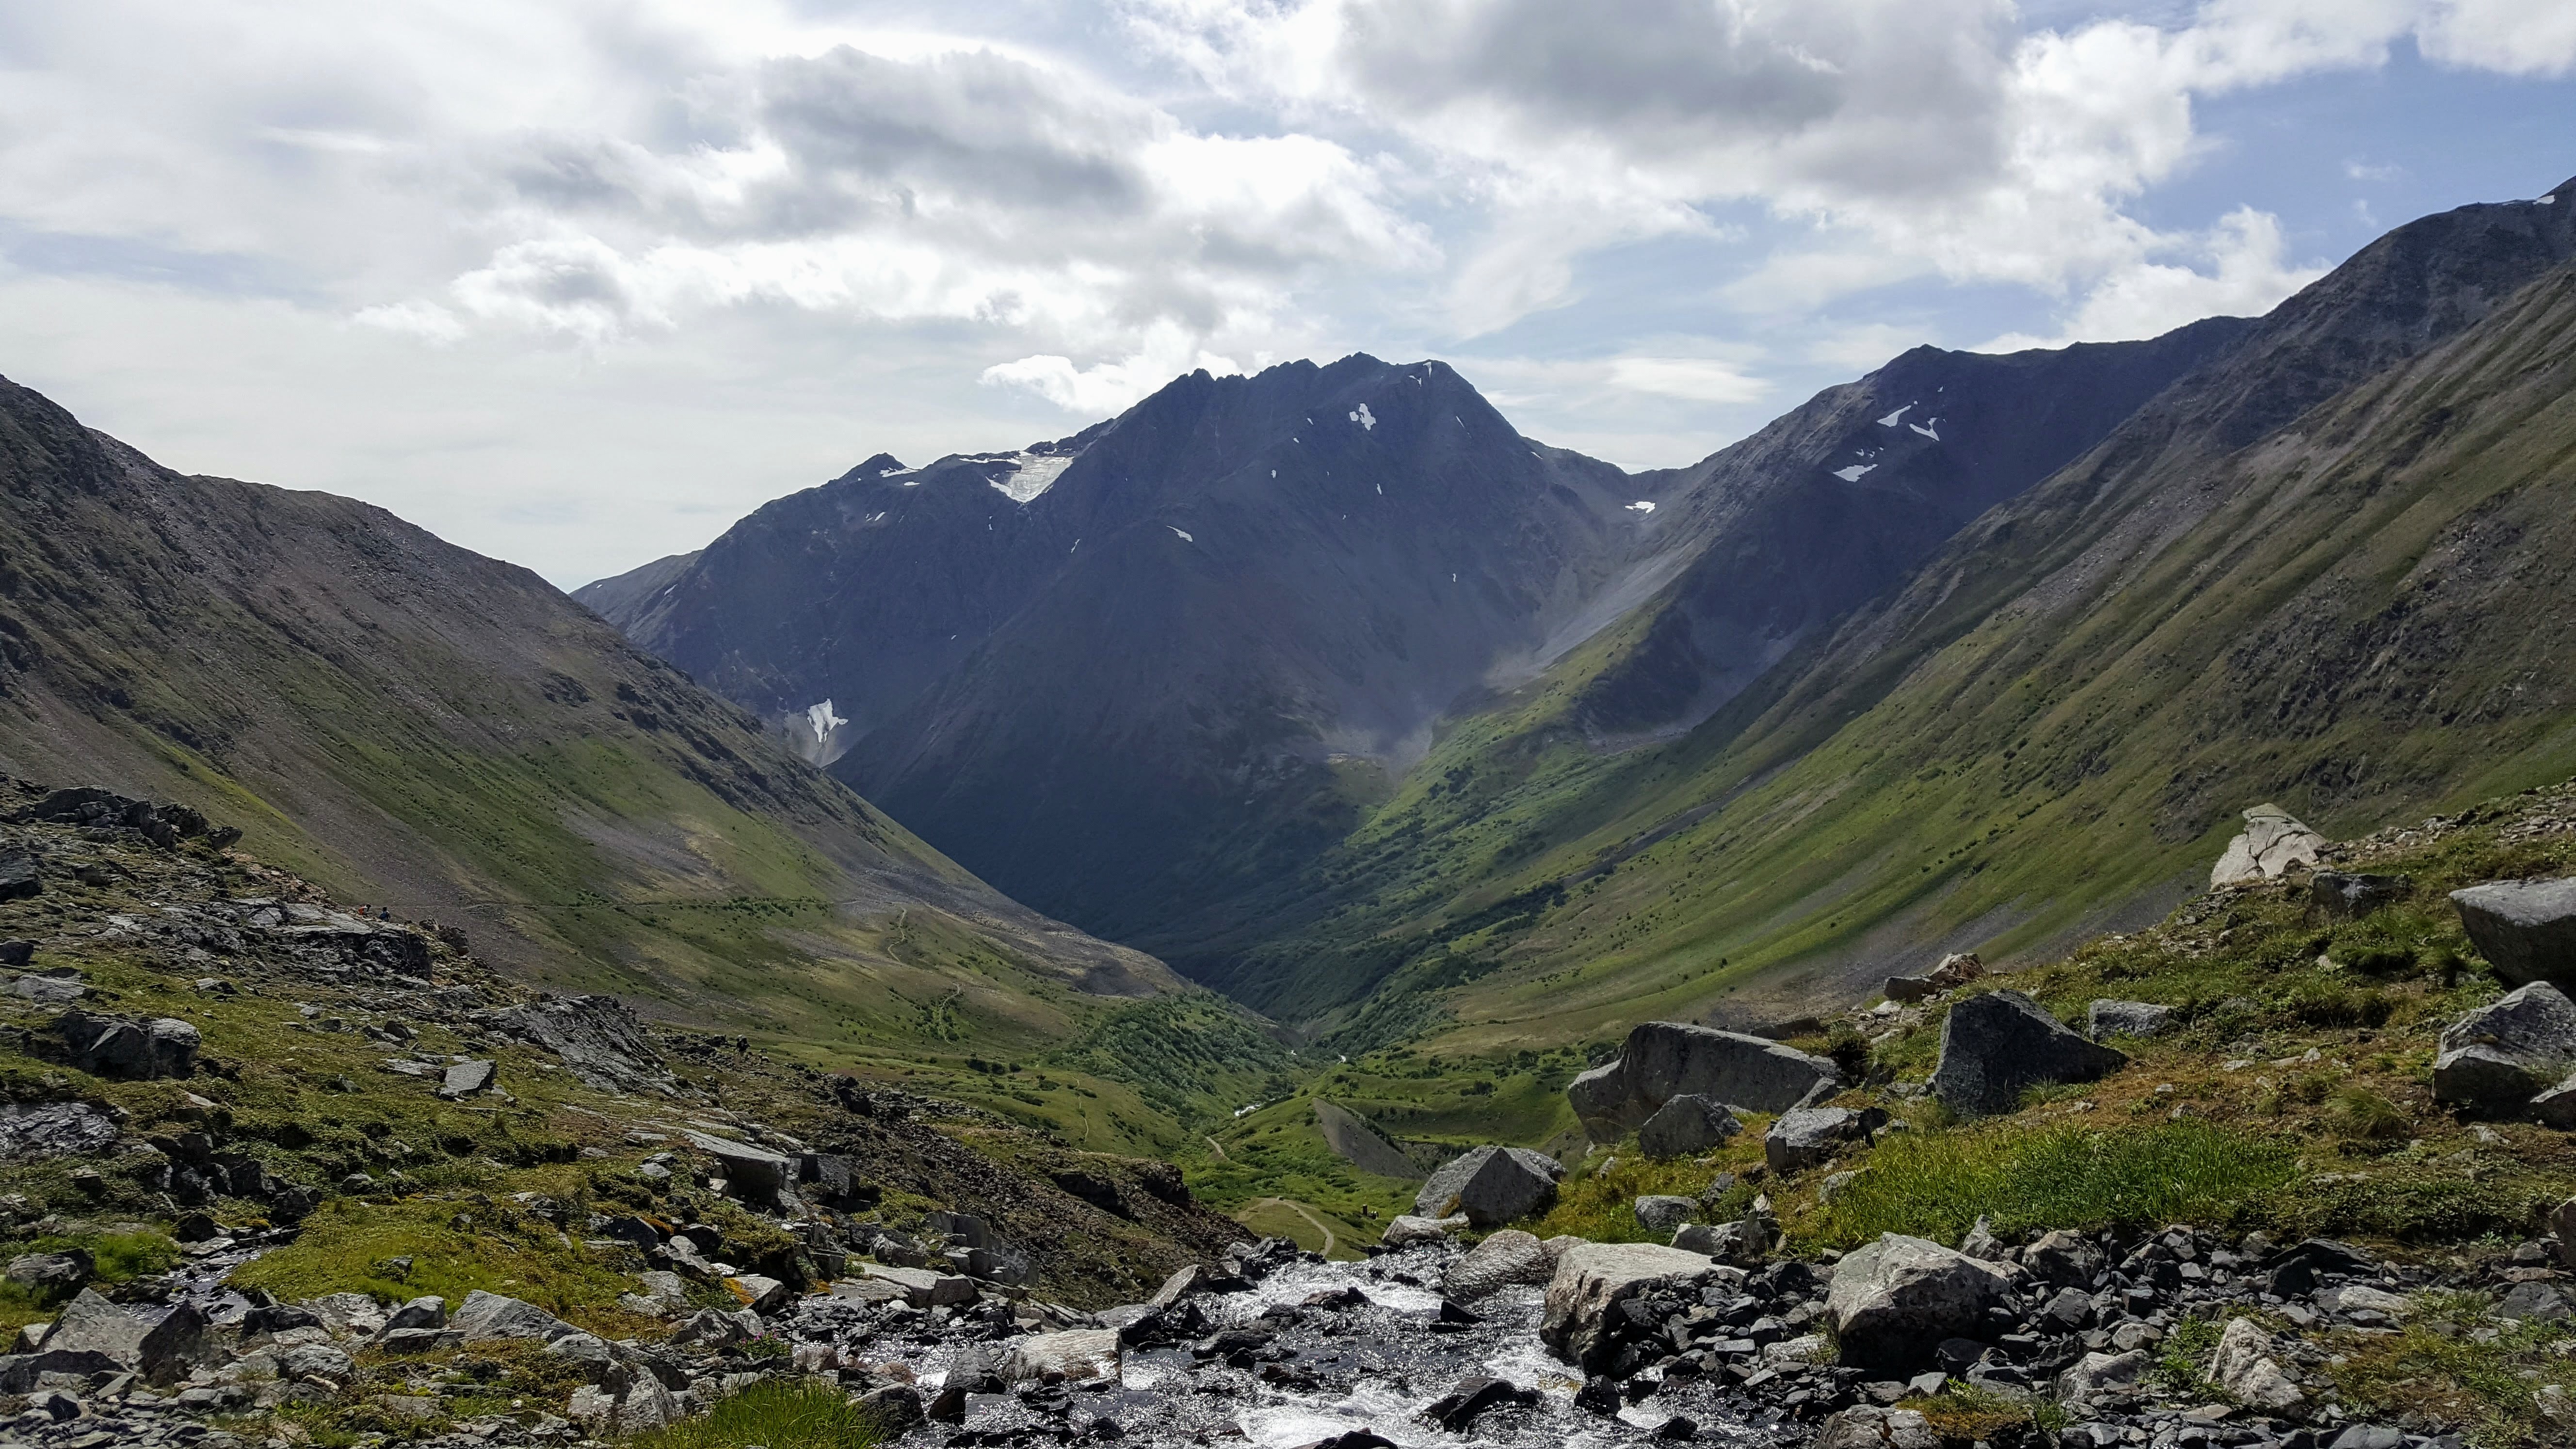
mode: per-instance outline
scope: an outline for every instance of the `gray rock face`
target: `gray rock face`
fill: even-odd
[[[2055,1386],[2060,1398],[2072,1402],[2080,1402],[2108,1392],[2127,1391],[2140,1383],[2151,1366],[2150,1356],[2143,1348],[2116,1354],[2090,1352],[2080,1361],[2060,1374]]]
[[[2278,878],[2301,866],[2313,867],[2325,840],[2277,805],[2266,803],[2244,811],[2247,831],[2233,838],[2211,872],[2211,888],[2254,883]]]
[[[2491,1004],[2469,1012],[2442,1033],[2434,1076],[2436,1100],[2490,1109],[2517,1108],[2576,1068],[2576,1003],[2551,982],[2534,980]]]
[[[449,1065],[435,1094],[441,1099],[456,1100],[486,1090],[492,1086],[496,1073],[495,1063],[489,1060],[476,1060]]]
[[[74,1009],[66,1013],[58,1024],[73,1066],[98,1076],[138,1080],[192,1076],[201,1039],[196,1026],[175,1018],[140,1019],[94,1015]]]
[[[576,1077],[598,1090],[679,1095],[677,1080],[650,1045],[639,1016],[621,1001],[605,995],[549,996],[499,1012],[496,1023],[502,1030],[553,1052]]]
[[[1579,1243],[1565,1251],[1549,1284],[1540,1339],[1554,1354],[1593,1373],[1603,1368],[1612,1342],[1608,1318],[1616,1304],[1634,1295],[1667,1285],[1696,1284],[1715,1270],[1704,1255],[1648,1244]]]
[[[2087,1014],[2086,1036],[2097,1042],[2116,1036],[2151,1037],[2159,1034],[2170,1025],[2175,1014],[2174,1008],[2147,1003],[2104,999],[2091,1002]]]
[[[772,1198],[794,1178],[795,1161],[773,1151],[690,1129],[684,1133],[691,1145],[717,1160],[732,1195],[752,1201],[764,1201]]]
[[[86,1251],[75,1249],[67,1252],[25,1254],[12,1259],[7,1265],[4,1275],[7,1281],[48,1299],[58,1299],[77,1291],[89,1282],[94,1273],[94,1262]]]
[[[2127,1064],[2126,1055],[2093,1042],[2063,1025],[2028,997],[2017,991],[1999,990],[1965,999],[1952,1008],[1943,1025],[1940,1061],[1930,1081],[1931,1092],[1954,1111],[1969,1117],[2013,1111],[2025,1087],[2094,1080]]]
[[[23,939],[0,940],[0,966],[14,967],[26,967],[34,955],[35,942]]]
[[[1839,1071],[1832,1062],[1766,1039],[1676,1022],[1647,1022],[1632,1029],[1618,1060],[1578,1076],[1568,1088],[1569,1101],[1595,1141],[1612,1141],[1641,1126],[1676,1095],[1697,1094],[1754,1111],[1777,1112],[1798,1104],[1818,1087],[1840,1083]]]
[[[1694,1155],[1714,1149],[1741,1131],[1742,1124],[1725,1104],[1700,1093],[1684,1093],[1670,1098],[1641,1125],[1638,1132],[1640,1148],[1648,1158],[1663,1159]]]
[[[1472,1302],[1512,1284],[1545,1285],[1553,1275],[1555,1258],[1541,1241],[1527,1232],[1506,1228],[1492,1234],[1445,1269],[1442,1286],[1446,1296],[1461,1303]]]
[[[2576,985],[2576,877],[2545,881],[2492,883],[2452,892],[2450,897],[2471,940],[2503,980],[2516,985],[2545,980]]]
[[[1832,1158],[1846,1143],[1861,1137],[1861,1113],[1848,1108],[1800,1108],[1781,1114],[1764,1137],[1765,1162],[1773,1173],[1791,1173],[1818,1165]]]
[[[35,858],[23,851],[0,852],[0,901],[16,900],[41,894],[43,889],[41,874]]]
[[[2386,875],[2319,871],[2312,876],[2310,890],[2312,903],[2329,919],[2352,920],[2365,917],[2404,898],[2413,888],[2412,878],[2404,875]]]
[[[1565,1170],[1556,1160],[1529,1149],[1486,1146],[1469,1151],[1435,1171],[1415,1198],[1416,1214],[1434,1220],[1462,1212],[1474,1227],[1498,1227],[1544,1209],[1555,1200],[1557,1182]]]
[[[1641,1225],[1657,1233],[1670,1233],[1689,1220],[1697,1205],[1694,1199],[1668,1195],[1646,1195],[1636,1199],[1633,1205],[1634,1214]]]
[[[2003,1303],[2008,1281],[2003,1270],[1923,1239],[1888,1234],[1848,1255],[1836,1266],[1826,1301],[1826,1319],[1836,1333],[1842,1363],[1884,1375],[1910,1372],[1929,1362],[1935,1348],[1945,1340],[1967,1336],[1980,1328],[1987,1309]]]
[[[0,1159],[22,1160],[97,1152],[114,1143],[120,1134],[116,1124],[107,1114],[82,1102],[0,1106]]]
[[[187,1304],[139,1313],[109,1302],[94,1289],[85,1289],[57,1316],[42,1345],[46,1353],[97,1353],[157,1384],[166,1384],[185,1374],[202,1348],[205,1320],[195,1307]]]
[[[478,1289],[470,1292],[447,1325],[465,1340],[522,1339],[548,1340],[576,1330],[543,1309],[520,1300]]]

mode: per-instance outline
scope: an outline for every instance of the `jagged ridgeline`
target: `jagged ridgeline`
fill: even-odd
[[[1075,1074],[1095,1097],[998,1080],[967,1060],[1026,1060],[1096,1033],[1121,1011],[1188,988],[1156,960],[1039,916],[992,890],[833,780],[764,737],[758,722],[642,651],[529,572],[451,546],[379,509],[332,496],[170,472],[25,389],[0,382],[0,772],[187,804],[244,831],[245,847],[356,902],[463,931],[474,952],[527,981],[629,993],[728,1029],[798,1039],[815,1058],[951,1077],[1010,1109],[1113,1144],[1170,1140],[1172,1105],[1215,1111],[1272,1068],[1240,1059],[1182,1076],[1119,1068],[1155,1090],[1158,1108],[1114,1080]]]

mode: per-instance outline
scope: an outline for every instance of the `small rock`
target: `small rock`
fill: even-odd
[[[1824,1421],[1810,1449],[1941,1449],[1941,1439],[1920,1411],[1873,1406],[1862,1406],[1839,1411]]]
[[[1667,1195],[1646,1195],[1635,1199],[1632,1210],[1639,1224],[1652,1232],[1669,1233],[1690,1219],[1698,1204],[1691,1198]]]
[[[458,1100],[492,1087],[496,1071],[495,1062],[488,1060],[473,1060],[450,1065],[444,1073],[442,1083],[436,1091],[438,1097],[445,1100]]]
[[[575,1329],[541,1308],[520,1300],[478,1289],[471,1291],[447,1325],[467,1341],[507,1339],[548,1340]]]
[[[2347,920],[2360,919],[2401,900],[2412,890],[2413,882],[2410,876],[2317,871],[2311,878],[2310,893],[2312,902],[2328,919]]]
[[[2206,1376],[2226,1390],[2238,1403],[2266,1413],[2281,1414],[2303,1402],[2304,1395],[2281,1366],[2278,1342],[2253,1319],[2240,1317],[2229,1321],[2207,1367]]]
[[[2124,1392],[2134,1388],[2141,1382],[2151,1365],[2150,1356],[2142,1349],[2115,1354],[2089,1352],[2081,1361],[2062,1372],[2055,1385],[2059,1398],[2077,1403],[2110,1392]]]
[[[1106,1380],[1114,1384],[1120,1377],[1123,1349],[1117,1329],[1067,1331],[1032,1335],[1011,1342],[998,1370],[1008,1385],[1048,1381],[1051,1377],[1058,1381]]]

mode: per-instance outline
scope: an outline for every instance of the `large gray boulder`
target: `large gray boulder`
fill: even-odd
[[[1443,1273],[1442,1288],[1447,1297],[1461,1303],[1471,1302],[1514,1284],[1544,1285],[1554,1274],[1554,1256],[1540,1240],[1523,1230],[1506,1229],[1494,1232],[1466,1254],[1452,1262]]]
[[[1705,1094],[1685,1093],[1670,1098],[1645,1121],[1638,1130],[1639,1147],[1647,1158],[1664,1159],[1693,1155],[1712,1150],[1740,1132],[1743,1126],[1728,1106]]]
[[[1839,1411],[1826,1419],[1809,1449],[1941,1449],[1942,1439],[1922,1413],[1915,1410],[1863,1405]]]
[[[2009,1280],[2004,1270],[1924,1239],[1888,1234],[1846,1256],[1836,1267],[1827,1296],[1825,1316],[1839,1343],[1840,1362],[1886,1377],[1905,1377],[1929,1362],[1936,1347],[1947,1339],[1977,1336],[1982,1331],[1987,1310],[2004,1304]]]
[[[998,1373],[1009,1386],[1045,1381],[1050,1375],[1060,1376],[1061,1381],[1106,1380],[1114,1386],[1120,1378],[1123,1351],[1118,1329],[1095,1329],[1035,1334],[1012,1341],[1003,1357]]]
[[[2497,882],[2452,892],[2450,896],[2471,939],[2502,980],[2516,985],[2545,980],[2576,985],[2576,877],[2544,881]]]
[[[2492,1110],[2516,1110],[2576,1068],[2576,1003],[2550,981],[2534,981],[2483,1007],[2467,1013],[2443,1032],[2434,1072],[2435,1096],[2440,1101]]]
[[[717,1161],[729,1195],[755,1203],[773,1200],[779,1191],[795,1179],[796,1162],[780,1153],[695,1130],[683,1131],[690,1144]]]
[[[141,1080],[192,1076],[201,1039],[197,1027],[176,1018],[143,1019],[96,1015],[73,1009],[62,1017],[58,1026],[69,1052],[70,1065],[94,1075]]]
[[[1970,1117],[2014,1111],[2024,1088],[2094,1080],[2127,1064],[2126,1055],[2091,1041],[2062,1024],[2029,997],[2015,990],[1998,990],[1969,998],[1954,1005],[1943,1023],[1940,1060],[1930,1081],[1931,1092],[1953,1111]]]
[[[1551,1206],[1565,1168],[1554,1159],[1530,1149],[1486,1146],[1472,1149],[1434,1172],[1416,1197],[1416,1215],[1435,1220],[1457,1213],[1465,1215],[1473,1227],[1485,1228],[1501,1226]]]
[[[1387,1247],[1396,1249],[1445,1242],[1450,1233],[1466,1229],[1470,1225],[1464,1213],[1435,1218],[1411,1214],[1400,1214],[1390,1219],[1382,1233],[1381,1242]]]
[[[2247,831],[2233,838],[2212,870],[2210,884],[2213,889],[2234,885],[2254,884],[2288,875],[2294,868],[2313,867],[2326,840],[2275,804],[2266,803],[2244,811]]]
[[[1594,1141],[1613,1141],[1642,1126],[1677,1095],[1696,1094],[1752,1111],[1779,1112],[1804,1101],[1820,1088],[1839,1084],[1841,1074],[1831,1061],[1762,1038],[1677,1022],[1646,1022],[1633,1028],[1618,1060],[1579,1075],[1568,1088],[1568,1099]]]
[[[1862,1136],[1862,1113],[1848,1108],[1798,1108],[1782,1114],[1764,1135],[1765,1163],[1773,1173],[1789,1174],[1823,1163],[1839,1153],[1845,1144]]]
[[[1650,1231],[1669,1234],[1690,1220],[1697,1207],[1696,1199],[1681,1196],[1650,1194],[1634,1199],[1632,1210],[1640,1225]]]
[[[547,1311],[524,1301],[478,1289],[472,1290],[446,1325],[465,1341],[521,1339],[546,1341],[577,1330]]]
[[[137,1311],[112,1303],[93,1289],[85,1289],[62,1309],[47,1332],[41,1348],[48,1354],[98,1354],[158,1385],[184,1377],[203,1351],[206,1323],[199,1311],[191,1304]]]
[[[1609,1330],[1611,1310],[1627,1298],[1668,1285],[1696,1284],[1715,1272],[1715,1265],[1704,1255],[1652,1244],[1583,1243],[1570,1246],[1562,1255],[1546,1292],[1541,1340],[1550,1351],[1590,1373],[1605,1368],[1616,1344]]]
[[[2240,1317],[2228,1321],[2204,1375],[2225,1389],[2235,1401],[2268,1414],[2281,1414],[2304,1401],[2304,1394],[2280,1363],[2282,1355],[2278,1342],[2255,1319]]]

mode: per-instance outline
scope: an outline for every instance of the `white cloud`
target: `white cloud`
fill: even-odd
[[[1611,386],[1692,401],[1733,404],[1760,401],[1774,390],[1769,382],[1721,359],[1664,357],[1625,357],[1612,360],[1607,374]]]
[[[1062,355],[1035,355],[985,368],[979,380],[987,385],[1022,388],[1070,412],[1095,417],[1114,414],[1171,381],[1175,375],[1201,368],[1220,377],[1244,371],[1235,361],[1199,350],[1183,329],[1167,324],[1149,330],[1143,348],[1123,358],[1082,368]]]

